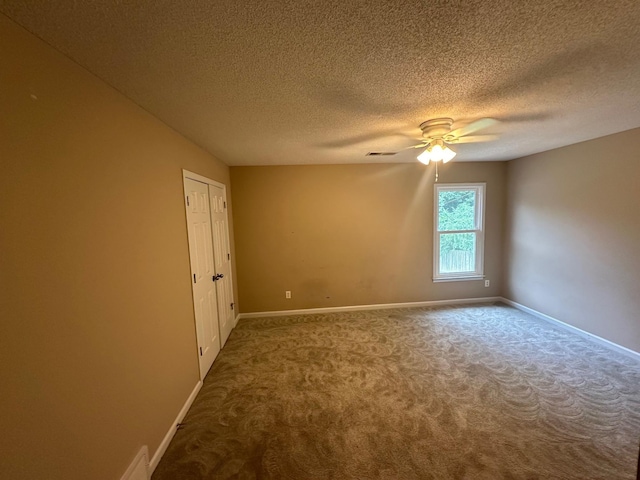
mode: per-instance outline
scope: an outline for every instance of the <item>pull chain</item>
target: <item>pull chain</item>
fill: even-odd
[[[438,181],[438,163],[440,162],[434,162],[435,164],[435,183],[439,182]]]

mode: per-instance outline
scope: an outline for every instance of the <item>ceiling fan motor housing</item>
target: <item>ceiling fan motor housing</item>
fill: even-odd
[[[443,137],[450,132],[453,124],[453,119],[449,118],[438,118],[423,122],[420,127],[423,133],[423,138],[427,140],[432,139],[439,138]]]

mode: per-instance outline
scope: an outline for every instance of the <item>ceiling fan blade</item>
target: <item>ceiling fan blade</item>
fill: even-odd
[[[464,126],[452,131],[448,135],[457,137],[461,137],[489,127],[499,123],[497,120],[490,118],[482,118]]]
[[[314,145],[323,148],[338,148],[351,147],[363,143],[370,142],[379,138],[387,137],[404,136],[404,135],[398,133],[394,130],[386,129],[345,138],[336,139]]]
[[[487,142],[495,140],[499,138],[498,135],[480,135],[476,136],[470,136],[458,137],[454,138],[451,142],[446,142],[449,143],[457,144],[466,143],[472,143]]]
[[[422,143],[403,148],[402,150],[406,150],[422,148],[426,148],[428,144],[428,143],[424,142],[426,143]]]

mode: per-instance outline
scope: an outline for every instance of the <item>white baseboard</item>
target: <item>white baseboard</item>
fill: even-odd
[[[174,421],[170,426],[168,431],[152,458],[149,465],[149,475],[153,474],[160,460],[164,454],[177,430],[177,425],[183,420],[196,397],[203,384],[202,380],[199,380]]]
[[[640,360],[640,353],[622,346],[572,325],[561,321],[555,318],[528,307],[503,297],[501,300],[504,303],[517,309],[535,316],[541,319],[552,323],[565,329],[578,334],[609,348],[612,348],[621,353],[632,358],[637,361]]]
[[[412,302],[385,304],[361,305],[352,306],[330,307],[290,310],[260,312],[242,313],[238,315],[237,319],[251,318],[274,317],[292,315],[328,313],[371,310],[400,308],[434,306],[456,305],[460,304],[483,303],[502,301],[502,297],[481,297],[478,298],[442,300],[416,302]]]
[[[148,447],[144,445],[135,457],[121,478],[121,480],[149,480],[150,476],[148,468],[149,462],[149,456]]]

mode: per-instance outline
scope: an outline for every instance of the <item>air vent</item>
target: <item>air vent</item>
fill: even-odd
[[[397,152],[369,152],[365,155],[368,156],[389,156],[396,155]]]

